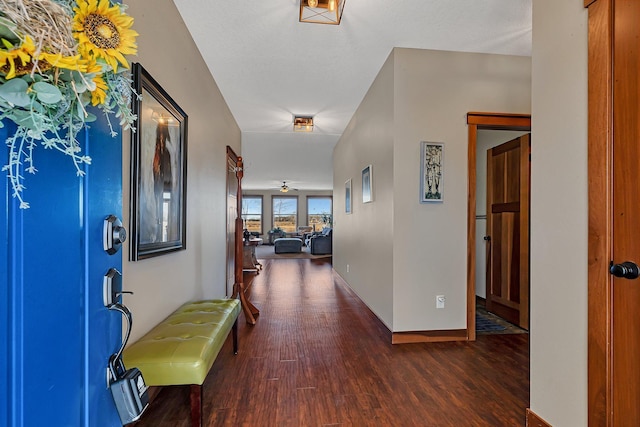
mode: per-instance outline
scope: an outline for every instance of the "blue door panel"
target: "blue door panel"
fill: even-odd
[[[85,197],[88,202],[86,211],[87,223],[85,240],[89,243],[86,250],[88,268],[86,312],[87,360],[87,399],[90,409],[86,426],[106,426],[121,425],[110,392],[106,386],[106,369],[109,356],[119,348],[121,341],[121,331],[122,319],[119,312],[111,311],[104,307],[103,298],[103,277],[112,267],[122,271],[122,251],[110,256],[103,250],[103,222],[109,213],[122,218],[122,143],[120,137],[111,138],[105,121],[100,121],[93,124],[86,141],[87,152],[92,159],[92,165],[87,168]]]
[[[4,202],[4,206],[0,211],[0,426],[10,425],[9,383],[10,379],[9,372],[9,342],[10,326],[9,303],[9,269],[10,263],[8,251],[8,221],[9,201],[8,180],[4,179],[0,195],[1,195]],[[0,147],[0,165],[5,165],[8,161],[8,150],[4,147]],[[7,134],[7,127],[0,128],[0,141],[5,141]]]
[[[24,197],[30,203],[31,209],[19,210],[7,187],[3,187],[6,208],[0,215],[0,262],[6,262],[7,274],[1,276],[0,303],[0,324],[3,328],[0,342],[0,404],[0,425],[20,427],[61,426],[119,426],[120,422],[106,382],[106,367],[109,356],[119,348],[121,337],[121,318],[119,313],[107,310],[102,302],[102,278],[111,266],[121,271],[121,253],[109,256],[102,248],[102,230],[104,217],[112,213],[121,216],[122,201],[121,161],[122,157],[121,138],[111,138],[104,121],[99,121],[84,135],[83,150],[92,157],[92,165],[85,167],[86,177],[77,177],[71,159],[56,151],[37,148],[35,161],[38,173],[27,177]],[[0,129],[0,140],[4,141],[10,129]],[[0,158],[5,165],[8,151],[3,149]]]
[[[44,425],[53,418],[59,426],[82,426],[83,401],[84,341],[84,322],[83,309],[84,275],[82,227],[82,215],[78,207],[78,193],[81,183],[67,157],[53,150],[39,150],[36,160],[40,166],[37,174],[28,176],[25,196],[32,207],[23,212],[22,234],[24,250],[22,284],[23,293],[22,306],[23,316],[22,320],[24,373],[24,426]]]

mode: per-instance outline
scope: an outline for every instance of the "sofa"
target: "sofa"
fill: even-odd
[[[326,227],[321,232],[312,234],[307,240],[307,245],[310,249],[310,253],[313,255],[321,255],[332,254],[332,228]]]

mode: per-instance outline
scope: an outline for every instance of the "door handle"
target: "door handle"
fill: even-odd
[[[635,263],[631,261],[626,261],[619,264],[615,264],[614,265],[612,261],[609,270],[611,274],[617,277],[629,279],[637,279],[640,275],[640,267]]]

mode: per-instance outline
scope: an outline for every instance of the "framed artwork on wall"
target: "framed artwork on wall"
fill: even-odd
[[[423,141],[421,144],[421,170],[420,203],[431,202],[443,202],[443,153],[444,143],[429,142]]]
[[[349,179],[345,182],[345,213],[349,215],[352,211],[352,181],[353,180]]]
[[[134,88],[139,97],[133,99],[133,111],[137,116],[135,125],[136,129],[131,138],[131,150],[130,259],[133,261],[161,255],[186,248],[186,177],[187,155],[187,115],[141,65],[136,63],[133,67]]]
[[[363,203],[368,203],[373,201],[372,175],[372,165],[367,165],[362,171],[362,199]]]

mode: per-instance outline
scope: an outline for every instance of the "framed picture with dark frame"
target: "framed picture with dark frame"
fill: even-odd
[[[363,203],[368,203],[373,201],[372,169],[372,165],[367,165],[362,171],[362,199]]]
[[[349,179],[345,182],[345,213],[347,214],[351,214],[352,210],[352,181],[353,180]]]
[[[429,142],[423,141],[421,144],[421,170],[420,203],[433,202],[443,202],[443,174],[444,170],[443,155],[444,143]]]
[[[131,132],[131,192],[130,215],[130,260],[135,261],[186,249],[186,213],[187,115],[159,84],[155,81],[142,65],[134,63],[132,68],[135,92],[139,95],[133,102],[133,111],[136,115],[135,132]]]

